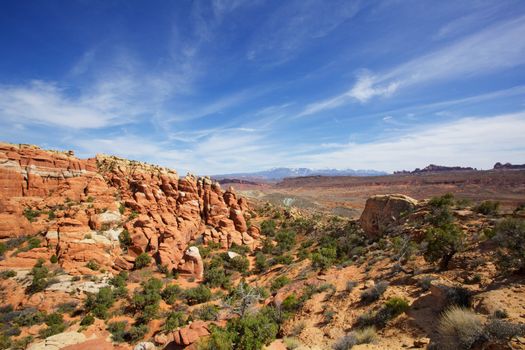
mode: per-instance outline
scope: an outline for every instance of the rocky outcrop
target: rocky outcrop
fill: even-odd
[[[213,241],[228,247],[234,243],[253,245],[253,230],[248,230],[245,218],[248,209],[246,200],[237,197],[232,188],[222,192],[220,185],[207,178],[198,178],[190,174],[182,178],[172,169],[100,154],[91,159],[77,159],[72,152],[45,151],[35,146],[0,143],[0,239],[40,233],[44,235],[47,246],[57,257],[62,267],[69,272],[86,273],[85,265],[91,261],[106,269],[124,269],[132,267],[134,258],[143,252],[149,254],[169,269],[176,269],[186,264],[184,257],[189,242],[200,237],[207,241]],[[195,266],[194,273],[201,275],[199,264],[192,260]],[[120,241],[119,236],[127,238],[123,247]]]
[[[166,334],[160,333],[155,336],[155,343],[163,345],[167,345],[166,349],[171,348],[185,347],[195,343],[201,338],[209,335],[210,333],[209,327],[210,323],[205,321],[197,320],[184,327],[172,332]],[[212,322],[212,323],[225,326],[219,322]]]
[[[433,173],[440,172],[463,171],[475,171],[476,169],[471,167],[451,166],[444,166],[432,164],[431,164],[422,169],[418,168],[414,169],[416,170],[410,171],[405,171],[407,170],[399,171],[395,171],[394,174],[416,174]]]
[[[203,261],[198,248],[194,246],[190,246],[186,251],[180,263],[179,262],[178,270],[182,272],[188,273],[192,275],[199,280],[203,279],[204,268]]]
[[[378,195],[370,197],[366,202],[365,208],[359,220],[362,227],[368,236],[372,238],[380,236],[384,232],[393,225],[397,224],[402,216],[408,214],[414,210],[418,204],[417,200],[407,196],[399,194],[392,194],[388,195]]]
[[[493,170],[525,170],[525,164],[515,164],[507,163],[503,164],[499,162],[498,162],[494,165]]]

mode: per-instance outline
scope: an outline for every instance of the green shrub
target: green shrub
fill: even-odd
[[[525,274],[525,220],[516,218],[506,218],[496,224],[494,229],[495,235],[494,239],[499,246],[497,263],[501,271],[517,271]]]
[[[15,277],[17,275],[16,271],[12,270],[6,270],[1,272],[0,273],[0,279],[4,280],[10,278]]]
[[[277,244],[274,248],[274,249],[273,253],[276,255],[280,255],[286,252],[289,252],[294,246],[296,242],[296,233],[292,231],[279,231],[275,237]]]
[[[474,207],[474,211],[477,213],[485,215],[497,215],[499,210],[500,204],[498,201],[492,201],[488,200],[482,202],[476,206]]]
[[[244,245],[238,245],[234,243],[234,245],[233,243],[229,249],[229,251],[231,251],[237,253],[241,255],[245,255],[249,253],[250,252],[250,248],[248,246]]]
[[[50,259],[50,261],[52,264],[56,264],[58,261],[58,257],[54,254],[53,254]]]
[[[29,327],[40,324],[44,323],[46,319],[47,315],[43,312],[38,311],[32,308],[28,308],[21,311],[16,317],[14,321],[15,324],[20,327]]]
[[[158,279],[154,278],[150,278],[149,280],[142,284],[142,288],[140,291],[136,291],[133,296],[131,302],[131,306],[134,311],[139,314],[139,321],[143,323],[147,322],[153,319],[157,316],[159,309],[159,303],[161,299],[161,294],[162,282]]]
[[[384,281],[381,281],[366,289],[362,292],[360,297],[362,302],[366,303],[370,303],[375,301],[379,299],[383,294],[386,290],[388,286],[388,283]]]
[[[270,254],[273,252],[274,246],[272,238],[268,237],[262,241],[262,244],[261,251],[266,254]]]
[[[287,284],[291,282],[289,278],[286,276],[282,275],[274,279],[271,284],[270,289],[273,293],[274,292],[280,289],[286,285]]]
[[[229,350],[236,349],[234,346],[234,341],[237,335],[226,329],[221,328],[212,324],[210,336],[199,341],[197,348],[199,350]]]
[[[30,237],[28,241],[28,246],[27,250],[31,250],[37,248],[39,248],[41,245],[41,240],[36,237]]]
[[[236,256],[228,261],[228,267],[243,274],[246,274],[249,269],[249,265],[250,265],[249,261],[246,257],[239,255],[240,256]]]
[[[110,322],[107,327],[107,329],[112,335],[112,339],[113,341],[118,343],[125,342],[125,338],[126,332],[127,322],[125,321],[119,321],[117,322]]]
[[[453,223],[454,219],[451,209],[452,205],[454,205],[454,198],[452,194],[448,193],[440,197],[434,197],[428,202],[429,206],[430,212],[426,219],[428,222],[436,227],[440,227],[449,225]]]
[[[2,333],[0,333],[0,349],[5,350],[3,349],[8,349],[12,346],[12,342],[10,338],[6,335]]]
[[[219,312],[219,308],[215,305],[206,305],[193,311],[193,317],[204,321],[216,321],[218,318]]]
[[[113,277],[109,280],[109,284],[117,288],[122,287],[126,287],[128,278],[129,276],[127,271],[120,271],[119,274]]]
[[[406,299],[399,297],[390,297],[386,302],[384,306],[387,309],[389,314],[393,317],[395,317],[407,311],[410,307],[408,302]]]
[[[464,234],[460,228],[456,225],[452,224],[440,227],[434,227],[427,229],[425,237],[426,249],[424,253],[425,259],[430,262],[435,262],[439,261],[440,269],[447,269],[452,257],[458,252],[462,250],[464,242]]]
[[[167,317],[165,322],[163,328],[166,331],[172,331],[179,327],[180,327],[184,326],[187,322],[187,318],[183,312],[179,311],[174,311],[176,312],[171,312]]]
[[[63,332],[67,327],[67,326],[64,322],[62,314],[57,313],[52,313],[46,317],[45,323],[47,326],[47,328],[41,329],[38,334],[43,338],[46,338],[59,333]]]
[[[120,203],[119,208],[119,212],[122,216],[124,214],[125,210],[125,205],[122,203]]]
[[[255,257],[255,271],[258,273],[262,273],[266,271],[268,267],[268,262],[265,255],[261,252],[258,252]]]
[[[337,257],[337,249],[334,247],[322,247],[317,249],[317,252],[312,254],[311,258],[313,267],[325,270],[335,264]]]
[[[366,328],[350,332],[350,333],[345,336],[341,338],[331,347],[335,350],[350,350],[355,345],[372,343],[377,337],[376,331],[374,327],[366,327]]]
[[[95,318],[90,314],[88,314],[81,320],[80,325],[83,326],[88,326],[93,324],[95,320]]]
[[[95,261],[94,260],[90,260],[86,265],[86,267],[94,271],[96,271],[100,268],[99,264]]]
[[[151,263],[152,260],[150,256],[146,253],[142,253],[136,257],[135,262],[134,268],[137,269],[141,269],[147,266]]]
[[[470,349],[475,342],[482,336],[484,331],[482,321],[480,317],[470,310],[454,306],[445,311],[442,317],[440,318],[438,326],[439,342],[440,347],[447,349]]]
[[[203,285],[200,285],[196,287],[191,289],[185,290],[183,293],[184,297],[189,305],[201,304],[210,300],[212,295],[211,290],[207,287]]]
[[[128,230],[124,229],[119,235],[119,240],[120,244],[123,249],[128,249],[133,243],[130,234]]]
[[[231,282],[230,277],[223,267],[213,266],[214,267],[205,268],[204,273],[204,283],[209,286],[213,288],[218,287],[228,288],[231,286]]]
[[[30,273],[32,276],[32,280],[31,284],[27,287],[26,291],[31,294],[43,291],[47,287],[48,283],[47,278],[49,272],[47,268],[43,266],[43,262],[39,260],[32,269]]]
[[[106,319],[108,316],[108,309],[113,305],[115,301],[115,297],[110,287],[103,287],[95,294],[88,294],[84,304],[86,311],[91,312],[96,317],[100,319]]]
[[[23,213],[25,217],[26,217],[28,221],[33,222],[37,219],[36,218],[40,216],[40,211],[31,209],[32,208],[25,208]]]
[[[233,349],[244,350],[260,350],[265,345],[267,345],[276,338],[278,331],[278,325],[266,314],[262,312],[259,312],[254,314],[248,314],[241,318],[236,318],[229,321],[227,328],[230,333],[234,334],[234,345]]]
[[[177,300],[181,295],[181,290],[179,286],[177,285],[168,285],[162,290],[161,295],[162,298],[167,304],[171,305],[175,304]]]
[[[262,222],[261,223],[261,233],[264,235],[269,236],[271,237],[275,235],[276,225],[275,221],[270,219],[271,220],[266,220]]]
[[[298,339],[290,337],[285,337],[284,339],[283,337],[283,342],[287,350],[293,350],[298,348],[301,346],[301,342]]]
[[[148,331],[148,326],[144,324],[135,324],[126,332],[124,336],[126,341],[129,343],[135,343],[140,340],[144,338],[144,337]]]
[[[431,198],[429,202],[428,201],[429,206],[430,206],[434,208],[446,207],[450,207],[454,205],[454,195],[451,193],[447,193],[443,195]]]
[[[54,220],[56,217],[55,211],[53,210],[49,210],[48,213],[48,220]]]
[[[293,263],[293,256],[292,256],[289,254],[283,254],[285,255],[280,255],[276,256],[271,260],[271,264],[274,265],[279,264],[286,265],[291,265],[289,264]]]

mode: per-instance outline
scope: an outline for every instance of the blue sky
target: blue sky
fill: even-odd
[[[108,153],[201,174],[211,174],[261,170],[279,166],[294,167],[374,169],[391,171],[425,166],[430,163],[491,168],[495,161],[525,163],[525,1],[429,1],[419,0],[351,1],[325,0],[271,1],[256,0],[174,1],[2,1],[0,2],[0,141],[37,144],[46,148],[74,150],[79,157]]]

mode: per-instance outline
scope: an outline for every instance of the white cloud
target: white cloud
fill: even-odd
[[[110,113],[107,104],[112,102],[106,100],[104,106],[94,104],[88,99],[69,98],[65,96],[64,91],[54,84],[38,81],[33,81],[29,86],[23,87],[0,86],[0,113],[3,119],[9,119],[20,123],[29,122],[40,124],[51,125],[76,129],[105,127],[113,124],[123,122],[123,120],[116,120],[117,116]]]
[[[350,91],[346,93],[346,96],[354,98],[362,102],[366,102],[371,98],[377,96],[389,96],[397,90],[399,83],[393,82],[383,86],[375,86],[375,78],[369,75],[365,74],[359,78],[355,84]]]
[[[498,161],[523,162],[525,153],[525,140],[522,135],[525,128],[525,111],[520,113],[487,117],[470,117],[447,123],[431,125],[426,125],[416,128],[406,128],[395,136],[368,143],[354,143],[342,144],[340,149],[332,152],[325,152],[311,155],[295,160],[306,166],[317,168],[329,167],[344,168],[372,168],[390,171],[420,167],[431,164],[471,166],[481,168],[491,168],[494,163]]]
[[[450,45],[407,62],[381,74],[372,75],[368,73],[360,75],[352,87],[347,91],[336,96],[309,104],[298,116],[304,116],[335,108],[353,101],[367,102],[374,96],[388,96],[401,89],[405,89],[413,85],[447,80],[468,79],[469,77],[483,75],[525,64],[525,41],[523,37],[525,30],[525,15],[505,22],[499,23],[464,38]]]
[[[305,116],[317,113],[321,111],[332,109],[340,106],[352,101],[366,102],[373,97],[382,96],[387,97],[393,94],[398,88],[400,83],[394,82],[379,86],[375,84],[377,78],[367,73],[363,73],[358,77],[357,81],[351,89],[341,94],[331,98],[309,104],[298,114],[298,117]]]
[[[275,12],[271,14],[254,37],[246,55],[248,59],[262,62],[272,65],[278,65],[286,62],[293,58],[313,40],[326,36],[343,23],[356,15],[360,9],[360,1],[335,0],[331,1],[313,0],[292,0],[281,2]]]
[[[274,142],[271,133],[256,133],[241,128],[227,129],[212,129],[193,142],[174,142],[162,141],[135,135],[121,135],[109,138],[93,138],[69,141],[80,150],[79,155],[88,156],[102,152],[145,161],[171,167],[181,173],[188,171],[202,175],[260,170],[280,166],[296,167],[374,169],[390,171],[420,167],[430,164],[473,166],[480,168],[491,168],[496,161],[524,162],[525,142],[522,135],[525,128],[525,112],[487,117],[470,117],[451,122],[421,125],[417,127],[403,127],[385,136],[378,135],[378,139],[372,142],[331,143],[282,145]]]

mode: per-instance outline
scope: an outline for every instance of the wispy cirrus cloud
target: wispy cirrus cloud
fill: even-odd
[[[101,94],[97,95],[84,96],[77,98],[68,97],[62,88],[53,83],[38,81],[33,81],[27,86],[0,86],[0,112],[3,118],[22,123],[32,123],[79,129],[99,128],[126,123],[129,119],[119,119],[117,114],[113,113],[117,106],[110,96]]]
[[[327,36],[341,24],[355,16],[359,11],[361,6],[360,1],[350,1],[338,0],[334,1],[310,0],[291,0],[282,3],[255,34],[249,47],[246,55],[248,59],[270,65],[278,65],[286,62],[297,56],[311,41]]]
[[[368,73],[360,76],[352,87],[346,91],[335,96],[309,104],[297,116],[304,116],[335,108],[353,101],[365,102],[376,96],[388,96],[401,89],[405,89],[413,85],[441,81],[464,79],[474,75],[480,76],[504,69],[514,67],[525,64],[525,42],[522,38],[525,31],[525,16],[494,25],[433,52],[411,60],[392,69],[379,74]]]
[[[215,174],[268,168],[278,166],[304,166],[314,168],[349,168],[374,169],[390,171],[420,167],[432,163],[446,165],[466,165],[482,168],[490,168],[495,162],[517,159],[525,154],[525,145],[522,134],[525,129],[525,111],[516,113],[481,117],[477,116],[467,117],[452,121],[401,126],[395,133],[387,133],[370,142],[361,142],[305,144],[289,145],[286,151],[272,141],[272,133],[254,133],[249,130],[213,128],[190,144],[178,144],[131,134],[112,137],[71,140],[71,144],[87,157],[99,152],[108,153],[130,158],[146,159],[151,162],[175,168],[182,172],[189,171],[201,174]]]
[[[299,117],[310,115],[326,110],[332,109],[343,105],[351,101],[366,102],[372,98],[378,96],[383,96],[387,97],[393,94],[399,87],[399,82],[392,82],[381,85],[376,84],[377,78],[366,72],[361,74],[352,88],[343,93],[331,98],[309,104],[296,116]]]

